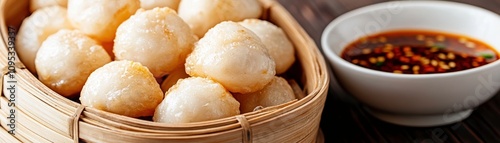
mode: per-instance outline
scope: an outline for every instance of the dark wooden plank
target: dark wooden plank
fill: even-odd
[[[500,94],[496,94],[498,95],[495,97],[494,96],[492,100],[491,98],[491,103],[492,101],[491,105],[495,107],[493,107],[493,110],[494,108],[496,113],[500,113],[500,107],[497,105],[500,105]],[[495,106],[496,105],[498,106]]]
[[[388,0],[354,0],[356,1],[350,0],[337,0],[338,1],[342,4],[347,11],[345,12],[349,11],[365,6],[378,3],[390,1]]]
[[[480,118],[480,115],[473,115],[467,120],[465,120],[465,123],[469,126],[472,131],[476,133],[477,136],[486,142],[500,142],[500,137],[492,128],[492,127],[485,122]]]
[[[431,137],[433,136],[428,132],[425,131],[430,129],[424,128],[426,129],[418,128],[408,128],[406,129],[405,129],[413,138],[412,142],[419,143],[427,143],[436,142],[436,139]]]
[[[352,111],[351,114],[351,115],[356,123],[357,123],[358,127],[362,129],[363,131],[369,138],[371,142],[386,143],[388,142],[385,138],[375,126],[374,127],[372,122],[363,114],[359,114],[363,112],[356,111]]]
[[[469,126],[463,122],[459,122],[461,123],[456,125],[457,126],[449,127],[452,131],[453,134],[457,137],[460,142],[473,143],[483,143],[483,140],[476,135],[476,133],[472,132]]]
[[[446,134],[447,135],[445,139],[444,139],[446,143],[459,143],[460,141],[453,133],[453,131],[449,128],[444,128],[444,130]]]
[[[496,135],[496,136],[500,136],[500,111],[497,110],[495,111],[495,106],[496,108],[500,104],[496,104],[496,105],[490,102],[485,105],[487,106],[483,106],[479,108],[475,111],[478,115],[475,115],[479,118],[485,123],[488,124]],[[490,112],[493,111],[494,111],[494,112]]]
[[[365,121],[370,123],[372,128],[378,132],[378,134],[381,134],[387,142],[392,143],[412,142],[417,139],[416,138],[410,134],[406,128],[396,125],[391,124],[381,121],[366,113],[362,111],[358,111],[359,113],[360,114],[365,116],[364,119]]]
[[[330,4],[336,1],[323,1],[323,3],[316,3],[316,1],[286,0],[281,1],[286,1],[287,5],[284,5],[285,8],[290,11],[290,12],[309,34],[315,40],[316,44],[319,44],[319,40],[324,27],[337,16],[331,14],[333,9],[327,6],[334,6],[339,4]],[[317,5],[321,5],[321,9],[319,6]],[[314,32],[316,34],[310,34]],[[281,2],[284,3],[286,2]]]
[[[348,108],[353,106],[348,104],[347,104],[338,100],[333,100],[338,97],[332,96],[327,97],[327,102],[332,103],[325,106],[324,110],[329,110],[324,112],[322,117],[321,124],[323,132],[327,137],[325,137],[325,142],[370,142],[368,138],[365,137],[365,134],[361,133],[363,132],[357,125],[353,119],[350,115],[351,111],[350,109],[345,110],[342,108]]]
[[[499,10],[500,5],[500,1],[496,0],[452,0],[456,2],[464,3],[472,5],[486,9],[487,9],[494,12],[499,13],[500,13],[500,8]]]
[[[346,12],[347,11],[344,7],[340,5],[338,1],[326,0],[316,0],[316,3],[319,11],[322,11],[322,13],[326,13],[327,14],[322,14],[319,16],[323,17],[324,21],[325,19],[327,24],[329,21],[333,20],[335,17],[340,15]]]

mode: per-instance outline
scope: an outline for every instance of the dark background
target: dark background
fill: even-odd
[[[321,127],[325,137],[325,142],[353,142],[357,143],[368,142],[414,143],[453,142],[478,143],[482,142],[489,143],[500,143],[500,93],[487,102],[476,109],[471,116],[463,121],[449,125],[426,128],[420,128],[406,127],[389,124],[378,120],[366,113],[361,109],[361,105],[349,96],[338,90],[334,90],[333,87],[338,85],[333,84],[330,89],[325,106],[321,123]],[[320,39],[323,30],[327,24],[340,15],[354,9],[376,3],[388,1],[386,0],[278,0],[296,19],[314,40],[321,50]],[[500,0],[451,0],[458,2],[470,4],[484,8],[500,14]]]

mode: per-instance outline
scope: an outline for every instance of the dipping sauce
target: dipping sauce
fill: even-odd
[[[382,33],[361,38],[354,42],[348,45],[342,53],[341,57],[346,60],[352,63],[363,67],[380,71],[404,74],[424,74],[441,73],[459,71],[477,67],[496,61],[499,57],[497,51],[485,43],[464,36],[430,31],[423,31],[406,30],[402,31],[394,31]]]

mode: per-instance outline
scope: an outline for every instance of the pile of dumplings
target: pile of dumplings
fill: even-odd
[[[281,28],[267,21],[258,19],[263,10],[258,0],[130,0],[31,0],[30,9],[33,13],[23,21],[16,38],[17,51],[21,61],[44,84],[61,95],[70,98],[79,98],[82,105],[130,117],[153,117],[153,121],[167,123],[186,123],[213,120],[250,112],[256,109],[278,105],[297,99],[292,88],[284,78],[277,76],[286,73],[295,61],[294,47]]]

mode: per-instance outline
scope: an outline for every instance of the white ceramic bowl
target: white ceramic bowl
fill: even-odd
[[[483,103],[497,93],[500,86],[500,60],[486,65],[471,69],[456,72],[433,74],[424,74],[416,75],[387,73],[364,68],[350,63],[338,57],[347,45],[360,37],[390,30],[409,29],[416,29],[438,31],[462,35],[476,39],[486,43],[500,51],[500,16],[492,12],[473,6],[454,2],[436,1],[396,1],[371,5],[346,13],[332,21],[325,29],[321,40],[324,53],[333,67],[333,71],[340,84],[349,93],[365,104],[370,113],[380,119],[395,124],[411,126],[431,126],[447,124],[459,121],[469,116],[474,108]]]

